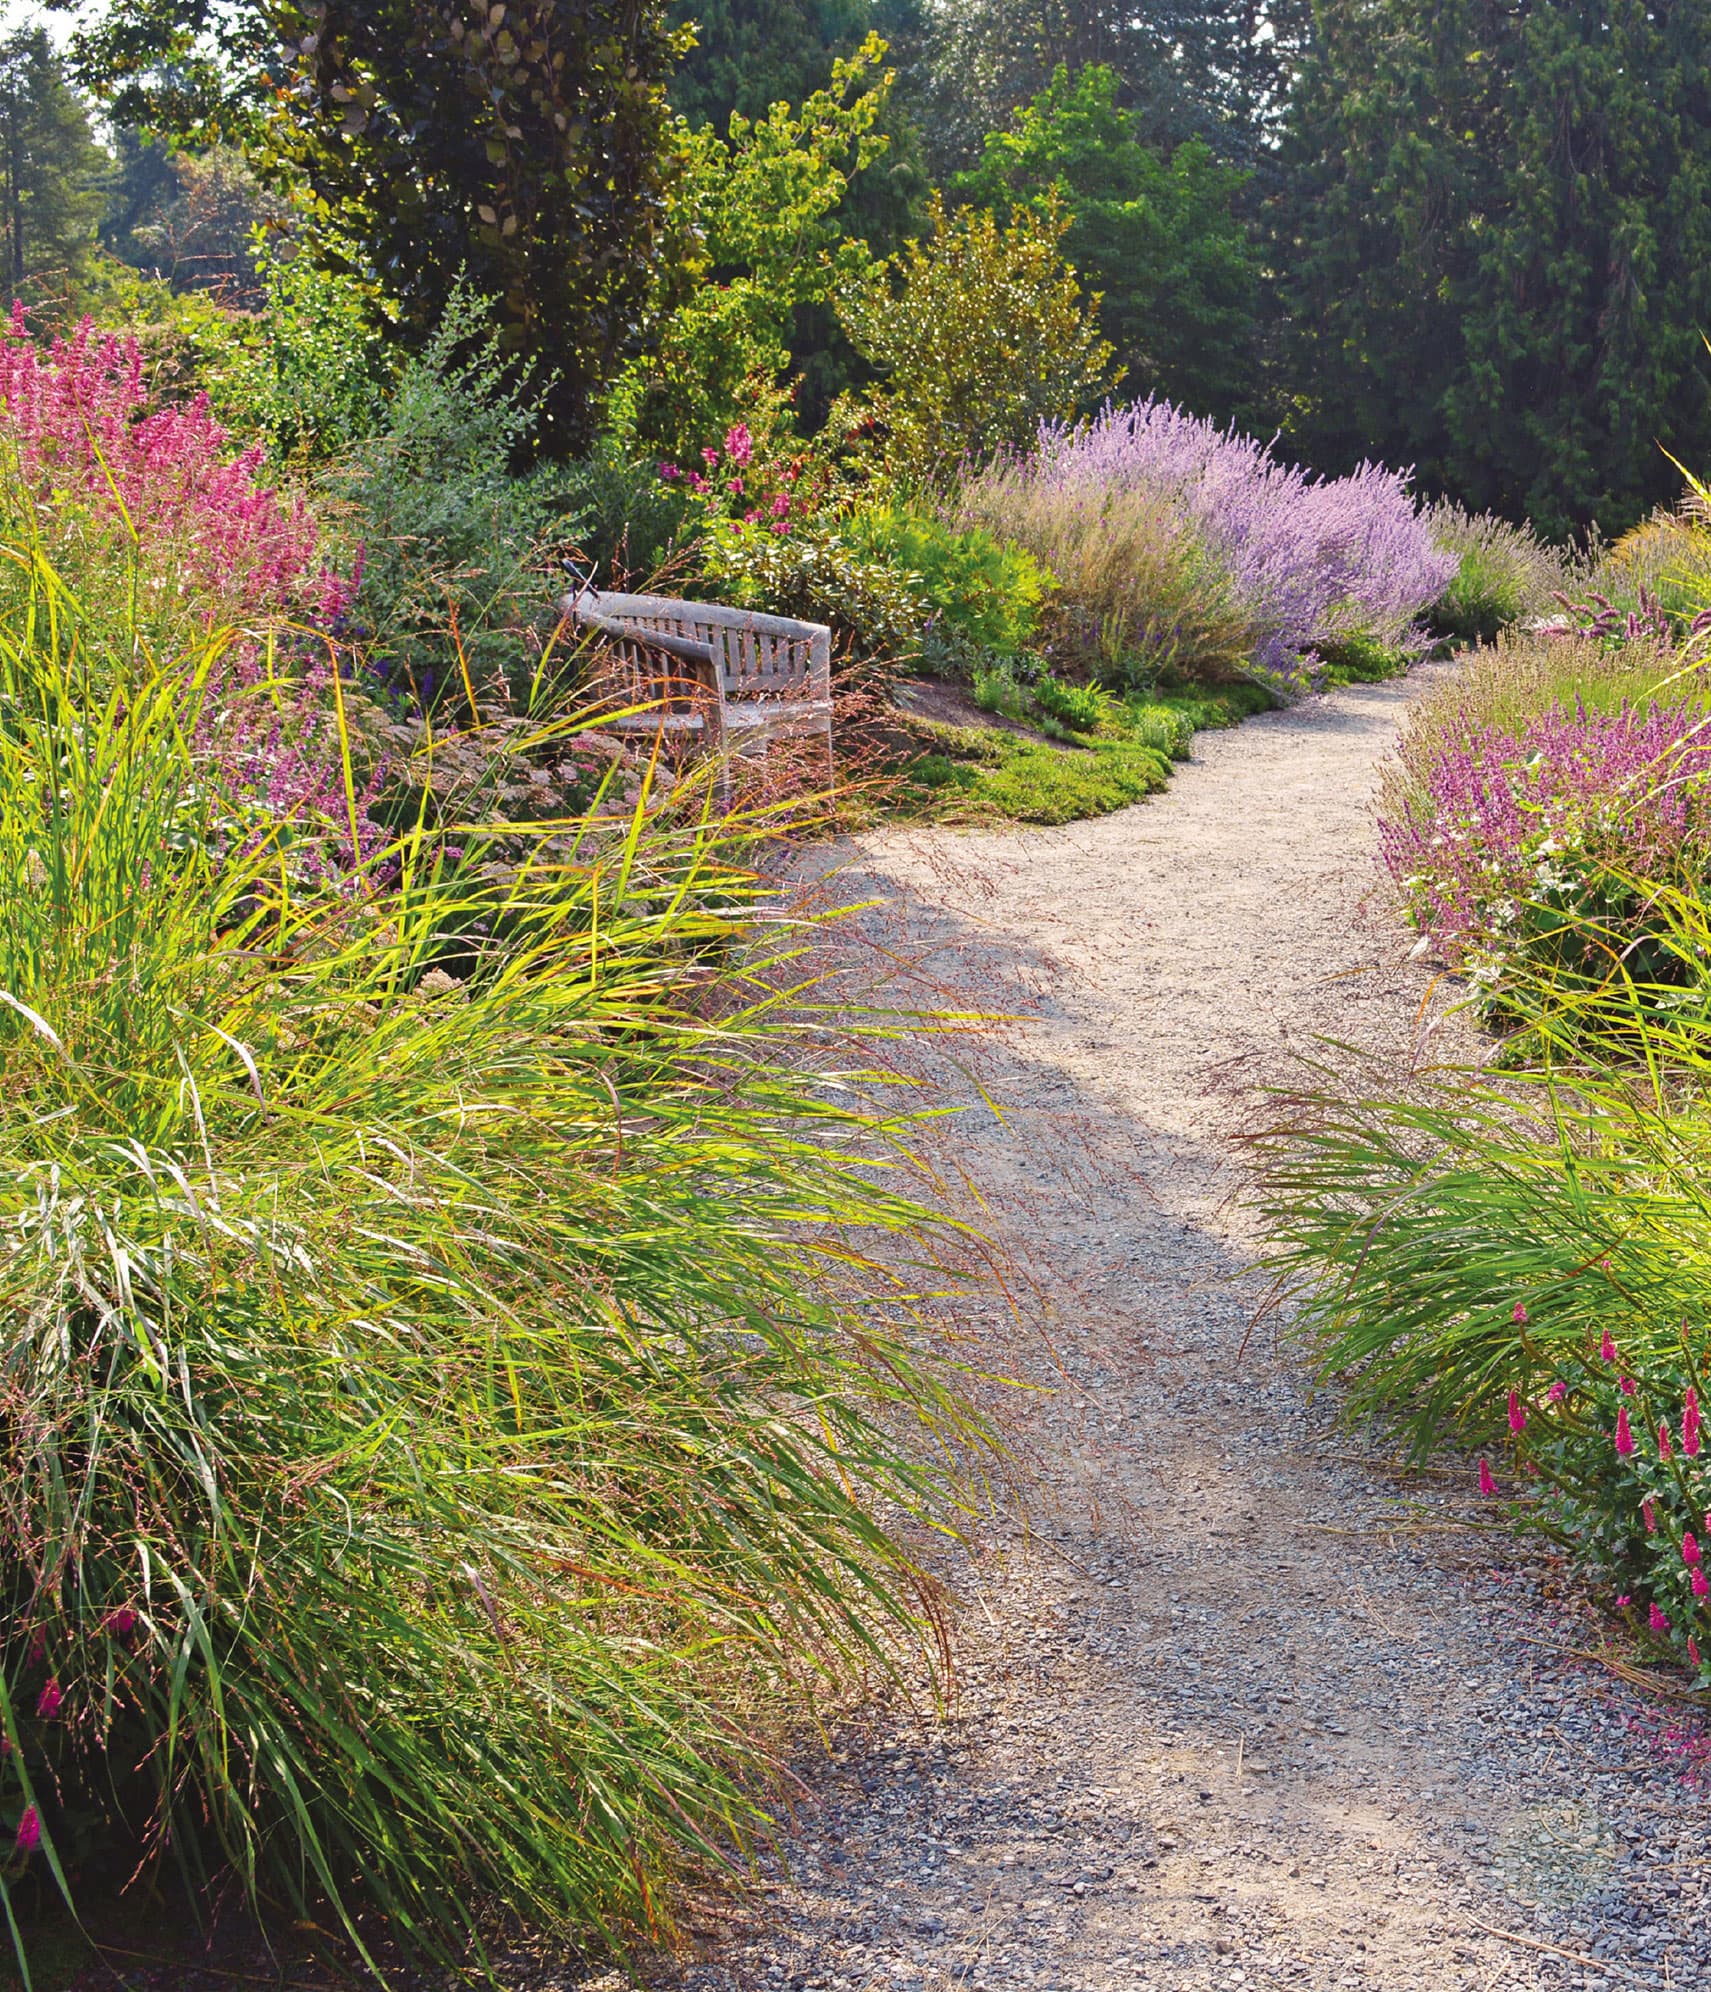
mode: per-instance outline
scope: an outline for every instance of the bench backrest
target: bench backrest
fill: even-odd
[[[726,700],[774,696],[830,699],[830,629],[826,626],[746,610],[661,597],[585,590],[566,606],[580,618],[629,625],[710,646],[719,665]]]

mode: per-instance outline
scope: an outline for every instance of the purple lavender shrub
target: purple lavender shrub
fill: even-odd
[[[1415,617],[1441,594],[1456,569],[1456,559],[1435,547],[1428,524],[1408,492],[1406,475],[1367,463],[1346,478],[1322,479],[1278,459],[1270,446],[1156,400],[1109,408],[1091,425],[1046,424],[1029,462],[996,474],[1016,496],[1049,493],[1061,503],[1098,507],[1136,498],[1197,546],[1202,563],[1216,568],[1226,582],[1227,602],[1247,629],[1249,673],[1283,690],[1300,689],[1310,678],[1316,646],[1360,634],[1401,649],[1415,642]],[[1061,563],[1043,554],[1073,592],[1076,578]]]

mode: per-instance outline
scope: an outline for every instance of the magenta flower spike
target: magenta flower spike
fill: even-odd
[[[15,1836],[15,1846],[18,1852],[28,1853],[36,1849],[42,1840],[39,1816],[35,1805],[27,1805],[20,1817]]]
[[[1650,1497],[1645,1497],[1641,1503],[1641,1510],[1647,1533],[1655,1532],[1656,1526],[1654,1505]]]
[[[1695,1639],[1690,1635],[1686,1641],[1689,1660],[1696,1670],[1701,1664],[1699,1652]]]
[[[1525,1325],[1529,1319],[1527,1310],[1524,1304],[1517,1300],[1512,1311],[1512,1321],[1518,1325]]]
[[[1673,1450],[1667,1424],[1660,1422],[1658,1430],[1658,1442],[1660,1458],[1665,1461],[1673,1459]]]
[[[1486,1460],[1482,1457],[1479,1462],[1479,1491],[1483,1496],[1494,1497],[1499,1491]]]
[[[1701,1549],[1693,1533],[1690,1529],[1683,1534],[1682,1551],[1684,1562],[1690,1566],[1697,1565],[1701,1560]]]
[[[1637,1389],[1634,1379],[1630,1376],[1623,1375],[1619,1379],[1619,1388],[1624,1395],[1633,1395]]]
[[[1615,1601],[1617,1609],[1627,1609],[1631,1604],[1632,1600],[1630,1594],[1620,1594]]]
[[[1688,1386],[1685,1395],[1682,1428],[1682,1448],[1684,1455],[1690,1458],[1697,1457],[1701,1444],[1700,1432],[1701,1418],[1697,1396],[1693,1386]]]
[[[1692,1571],[1690,1580],[1692,1592],[1696,1598],[1704,1598],[1711,1590],[1711,1580],[1708,1580],[1702,1565],[1696,1565]]]
[[[1631,1455],[1635,1451],[1634,1441],[1630,1429],[1626,1407],[1619,1407],[1617,1419],[1615,1437],[1615,1447],[1618,1455],[1625,1457]]]
[[[1651,1604],[1649,1614],[1649,1624],[1652,1632],[1659,1635],[1666,1634],[1670,1628],[1670,1621],[1667,1615],[1662,1612],[1655,1600]]]
[[[50,1679],[44,1686],[38,1698],[36,1713],[40,1720],[52,1720],[58,1713],[63,1701],[62,1692],[56,1680]]]
[[[1527,1417],[1516,1390],[1511,1389],[1508,1394],[1508,1424],[1512,1433],[1519,1434],[1525,1430]]]
[[[1600,1348],[1601,1359],[1608,1363],[1614,1364],[1617,1360],[1617,1351],[1610,1332],[1607,1327],[1603,1332]]]
[[[1567,1385],[1559,1378],[1551,1384],[1547,1393],[1548,1402],[1559,1403],[1567,1396]]]

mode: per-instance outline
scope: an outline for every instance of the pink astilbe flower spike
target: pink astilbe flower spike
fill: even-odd
[[[1607,1327],[1603,1332],[1600,1348],[1601,1359],[1608,1363],[1615,1363],[1617,1359],[1617,1351],[1610,1332]]]
[[[1665,1461],[1673,1459],[1673,1452],[1668,1425],[1660,1422],[1658,1430],[1658,1442],[1660,1458]]]
[[[56,1680],[50,1679],[41,1690],[36,1707],[37,1717],[45,1721],[53,1719],[58,1713],[63,1701],[63,1694]]]
[[[1652,1632],[1661,1636],[1670,1630],[1670,1620],[1654,1600],[1651,1604],[1649,1614],[1649,1625]]]
[[[1696,1598],[1704,1598],[1711,1590],[1711,1580],[1708,1580],[1702,1564],[1693,1568],[1690,1581],[1693,1594]]]
[[[1551,1384],[1547,1392],[1548,1401],[1555,1403],[1563,1401],[1567,1393],[1567,1386],[1562,1380],[1558,1379]]]
[[[1630,1594],[1620,1594],[1615,1601],[1617,1609],[1627,1609],[1631,1604],[1632,1600]]]
[[[1697,1565],[1701,1560],[1701,1549],[1693,1533],[1690,1529],[1684,1533],[1682,1544],[1683,1561],[1690,1566]]]
[[[1693,1387],[1689,1386],[1685,1393],[1682,1428],[1682,1448],[1684,1455],[1690,1458],[1697,1457],[1701,1446],[1700,1428],[1701,1418],[1697,1396]]]
[[[22,1853],[32,1852],[39,1846],[41,1839],[41,1829],[38,1811],[34,1805],[27,1805],[19,1820],[15,1836],[15,1849]]]
[[[1619,1407],[1617,1418],[1615,1437],[1615,1448],[1619,1456],[1627,1457],[1636,1450],[1631,1432],[1626,1407]]]
[[[1489,1497],[1495,1497],[1499,1491],[1486,1460],[1482,1457],[1479,1462],[1479,1473],[1478,1482],[1480,1494]]]
[[[1655,1532],[1656,1528],[1655,1510],[1651,1497],[1645,1497],[1641,1503],[1641,1512],[1647,1532]]]
[[[1511,1432],[1518,1435],[1524,1431],[1527,1421],[1526,1413],[1521,1404],[1517,1390],[1511,1389],[1508,1394],[1508,1422]]]
[[[1518,1325],[1525,1325],[1529,1319],[1527,1310],[1524,1304],[1517,1300],[1512,1311],[1512,1321]]]
[[[1696,1640],[1690,1635],[1686,1641],[1688,1655],[1691,1663],[1695,1669],[1700,1668],[1701,1662]]]
[[[1619,1378],[1619,1388],[1624,1395],[1634,1395],[1637,1387],[1635,1381],[1631,1376],[1624,1375]]]

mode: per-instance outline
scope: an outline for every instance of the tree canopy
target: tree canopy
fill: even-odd
[[[1274,248],[1289,325],[1286,377],[1300,389],[1302,441],[1322,461],[1345,464],[1371,454],[1416,463],[1424,479],[1471,504],[1534,517],[1549,531],[1596,521],[1618,531],[1679,488],[1679,476],[1658,445],[1702,462],[1711,449],[1711,370],[1700,333],[1711,326],[1711,7],[1703,0],[1450,1],[1426,10],[1403,0],[1320,0],[1317,41],[1293,100]]]
[[[1166,155],[1144,143],[1142,115],[1120,107],[1117,74],[1107,65],[1091,65],[1072,77],[1063,66],[1007,130],[990,134],[977,167],[954,182],[959,195],[996,210],[1018,200],[1038,210],[1055,202],[1068,219],[1064,250],[1088,285],[1102,293],[1101,325],[1116,347],[1130,389],[1180,400],[1199,412],[1230,416],[1250,393],[1259,273],[1257,247],[1235,206],[1248,174],[1219,161],[1204,139],[1188,139]]]
[[[232,8],[208,0],[120,0],[77,43],[82,73],[122,121],[187,137],[238,136],[261,173],[300,194],[299,231],[323,262],[373,275],[389,297],[400,336],[418,344],[430,339],[461,276],[497,302],[505,350],[535,360],[544,401],[540,434],[548,450],[570,449],[588,435],[596,393],[624,352],[650,288],[671,165],[665,81],[680,44],[666,23],[665,0],[463,0],[443,9],[405,0],[256,0]]]

